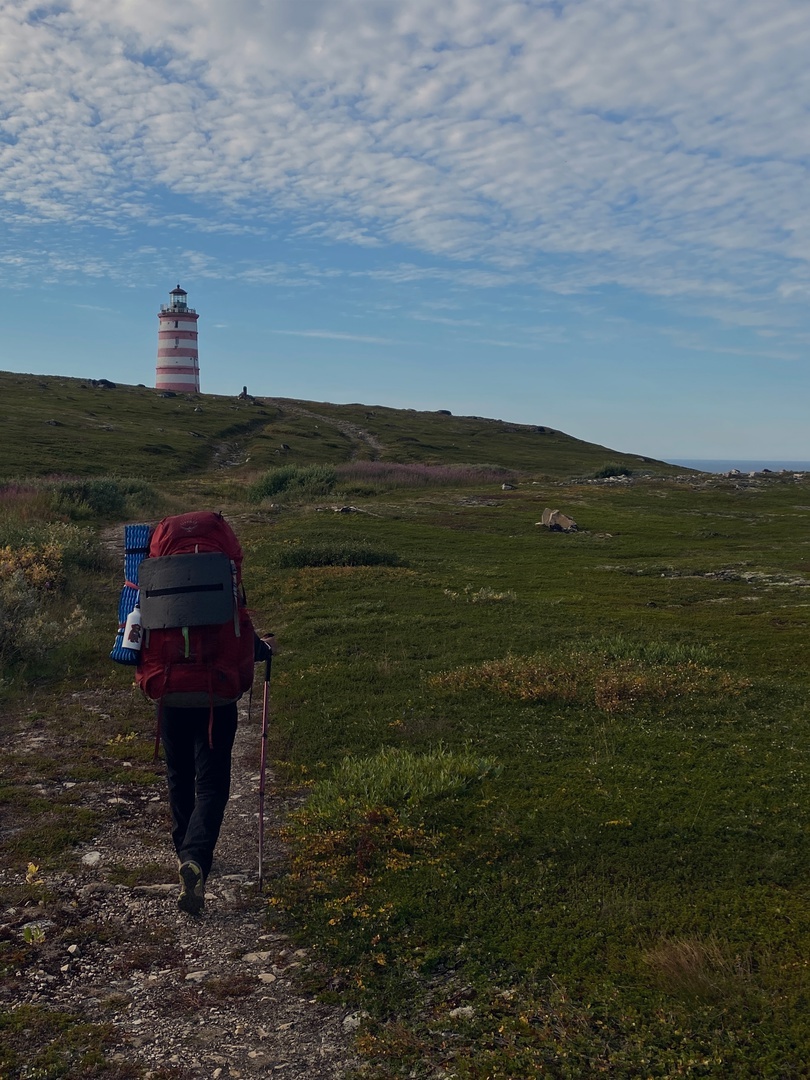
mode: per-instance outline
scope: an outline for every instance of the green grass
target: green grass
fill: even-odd
[[[245,550],[245,582],[258,622],[275,630],[282,650],[273,667],[271,744],[279,774],[310,795],[286,829],[289,857],[273,882],[267,917],[291,926],[320,958],[309,979],[371,1015],[358,1037],[370,1078],[448,1074],[469,1080],[502,1077],[663,1076],[801,1077],[810,1048],[807,802],[810,576],[807,530],[810,484],[778,477],[752,482],[634,478],[644,465],[554,433],[447,415],[304,403],[273,403],[274,418],[243,435],[254,461],[224,474],[180,453],[175,466],[195,476],[157,486],[177,504],[216,505],[234,518]],[[7,686],[4,810],[12,825],[5,865],[68,866],[76,840],[92,835],[83,814],[101,783],[148,787],[151,719],[133,704],[129,673],[106,664],[121,573],[66,561],[62,596],[81,600],[88,622],[40,672],[28,668]],[[246,485],[271,468],[370,461],[430,464],[496,463],[523,475],[513,491],[490,475],[458,474],[458,485],[405,486],[401,476],[356,472],[353,515],[317,513],[317,495],[271,507],[247,504]],[[54,508],[36,497],[2,526],[44,536]],[[536,526],[544,506],[558,507],[578,521],[576,534],[554,534]],[[536,478],[590,476],[607,465],[632,468],[633,481],[601,484]],[[52,829],[45,851],[31,822],[47,811]],[[132,390],[133,409],[152,409],[154,399]],[[66,777],[77,786],[52,797]]]
[[[440,465],[496,465],[525,471],[530,474],[556,477],[589,476],[609,462],[613,466],[643,473],[672,474],[685,471],[642,456],[619,452],[579,440],[543,425],[539,417],[537,425],[521,425],[480,417],[452,416],[440,413],[393,409],[381,406],[341,405],[308,402],[300,403],[327,420],[352,423],[382,444],[381,460],[402,463],[422,463]],[[368,458],[375,457],[374,451],[366,447],[357,456]]]
[[[279,414],[275,408],[217,396],[160,398],[153,389],[124,386],[111,390],[93,387],[89,380],[0,373],[0,416],[3,422],[4,444],[0,460],[0,479],[54,475],[86,477],[102,474],[120,475],[123,468],[152,482],[205,470],[219,460],[242,459],[247,436],[258,438]]]
[[[405,567],[303,568],[258,575],[258,604],[275,606],[284,655],[274,674],[276,752],[314,785],[311,802],[290,831],[294,862],[276,897],[375,1017],[362,1043],[383,1076],[406,1075],[414,1061],[451,1064],[459,1076],[580,1076],[586,1069],[618,1075],[711,1075],[721,1061],[732,1076],[799,1075],[810,1032],[799,1004],[807,990],[806,802],[802,793],[807,752],[806,589],[805,487],[782,481],[740,491],[719,482],[708,488],[662,482],[621,489],[557,488],[554,502],[571,509],[585,529],[572,537],[539,531],[530,492],[478,506],[448,494],[373,503],[377,517],[308,521],[319,544],[365,542],[395,547]],[[429,786],[436,745],[497,767],[449,797],[412,801],[407,793],[421,781]],[[297,520],[280,520],[254,553],[259,567],[300,533]],[[510,594],[510,603],[459,602],[484,589]],[[387,765],[408,762],[408,779],[395,783]],[[472,1014],[449,1015],[469,991]]]
[[[301,466],[289,465],[272,469],[265,473],[248,488],[247,495],[250,502],[259,503],[268,498],[282,495],[303,498],[311,498],[328,494],[336,483],[336,474],[334,469],[324,466]]]
[[[354,803],[370,807],[395,805],[417,814],[424,804],[439,797],[458,794],[473,782],[482,780],[497,771],[494,761],[480,758],[467,751],[448,751],[442,747],[419,755],[400,747],[383,747],[373,756],[364,758],[348,757],[341,762],[334,777],[320,783],[308,802],[307,810],[327,823],[338,821],[344,816],[346,805]]]
[[[113,1024],[102,1025],[85,1023],[80,1016],[30,1005],[0,1014],[0,1076],[57,1078],[85,1076],[119,1078],[138,1077],[140,1070],[128,1070],[119,1066],[105,1067],[105,1049],[117,1042]]]
[[[396,463],[487,465],[551,477],[590,476],[608,461],[633,470],[668,475],[684,470],[635,455],[607,449],[541,426],[519,425],[473,417],[448,417],[440,413],[276,399],[243,400],[219,395],[179,395],[164,400],[152,388],[120,385],[113,389],[94,388],[89,380],[0,372],[0,413],[5,437],[0,459],[0,481],[49,475],[85,477],[126,473],[153,482],[222,470],[254,480],[261,471],[287,466],[331,465],[378,458]]]
[[[376,566],[374,565],[397,566],[402,562],[396,553],[375,546],[362,539],[349,541],[341,540],[317,543],[295,542],[280,549],[277,555],[277,565],[283,568]]]

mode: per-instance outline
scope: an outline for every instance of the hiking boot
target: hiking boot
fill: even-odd
[[[181,864],[179,868],[179,876],[181,888],[177,903],[179,909],[191,915],[199,915],[204,905],[204,881],[201,868],[196,862],[188,861]]]

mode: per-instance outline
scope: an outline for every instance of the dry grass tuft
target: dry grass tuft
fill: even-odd
[[[750,977],[751,971],[750,957],[738,954],[733,955],[714,938],[685,937],[662,941],[644,953],[643,960],[652,973],[655,982],[666,992],[675,996],[706,1001],[717,1001],[737,994]]]
[[[427,681],[432,688],[454,692],[485,690],[526,702],[575,702],[594,705],[608,714],[626,712],[643,705],[678,697],[710,693],[721,693],[727,696],[738,694],[750,683],[690,660],[637,656],[608,656],[601,648],[590,651],[573,651],[569,654],[538,655],[526,657],[512,656],[436,674]]]
[[[205,997],[220,999],[244,998],[255,992],[261,986],[256,978],[242,973],[234,973],[226,975],[213,977],[204,984]]]

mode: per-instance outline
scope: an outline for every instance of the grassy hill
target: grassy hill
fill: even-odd
[[[264,894],[245,890],[238,902],[312,950],[304,988],[364,1013],[357,1041],[369,1080],[452,1075],[460,1080],[657,1076],[802,1077],[809,1059],[810,857],[806,765],[810,751],[807,664],[810,480],[788,474],[750,479],[710,478],[609,451],[539,427],[371,406],[212,397],[162,399],[146,388],[95,389],[75,380],[0,375],[4,437],[0,476],[39,477],[38,483],[6,484],[0,503],[0,728],[8,747],[1,771],[0,904],[5,913],[0,959],[0,1031],[18,1026],[19,1060],[29,1050],[29,1027],[66,1026],[64,1051],[43,1035],[41,1075],[76,1077],[70,1041],[87,1038],[83,1001],[67,1020],[43,998],[22,1017],[11,1005],[42,970],[59,979],[70,944],[93,956],[99,927],[92,904],[80,926],[64,896],[83,853],[118,811],[136,835],[155,839],[161,828],[146,808],[162,805],[164,780],[152,762],[153,711],[131,687],[131,672],[108,663],[122,569],[107,551],[121,519],[148,520],[191,505],[220,507],[235,524],[244,549],[246,585],[258,626],[275,630],[282,650],[273,666],[271,752],[277,784],[287,782],[300,808],[287,820],[286,852]],[[134,1044],[122,1044],[123,1066],[108,1054],[94,1075],[106,1080],[154,1076]],[[580,483],[610,462],[657,476],[630,484]],[[143,870],[110,857],[98,870],[100,885],[140,884]],[[544,504],[572,513],[580,532],[552,533],[535,525]],[[132,998],[117,993],[94,1037],[126,1023]],[[518,469],[521,482],[504,491],[493,471],[449,468],[463,462]],[[142,971],[162,974],[171,939],[141,954]],[[275,464],[294,482],[250,501]],[[266,1021],[255,980],[246,980],[243,1010]],[[156,858],[153,881],[169,881],[175,868]],[[41,480],[53,471],[90,476],[83,482]],[[0,1043],[0,1076],[16,1074]],[[183,967],[176,968],[176,990],[188,994]],[[142,476],[146,481],[113,481],[109,473]],[[47,927],[31,929],[31,907]]]
[[[670,475],[683,470],[658,461],[588,443],[542,425],[521,425],[477,417],[456,417],[445,413],[274,399],[242,399],[213,395],[181,395],[162,399],[153,388],[118,385],[113,389],[95,386],[88,380],[0,372],[0,419],[3,435],[0,452],[0,479],[21,476],[118,474],[143,476],[156,480],[182,477],[226,466],[240,474],[283,464],[335,464],[353,459],[435,464],[491,464],[536,475],[561,478],[590,475],[611,463],[638,472]]]

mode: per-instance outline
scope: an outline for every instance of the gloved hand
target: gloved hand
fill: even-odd
[[[271,658],[275,653],[275,641],[273,633],[267,633],[260,637],[256,633],[254,636],[254,663],[265,662]]]

